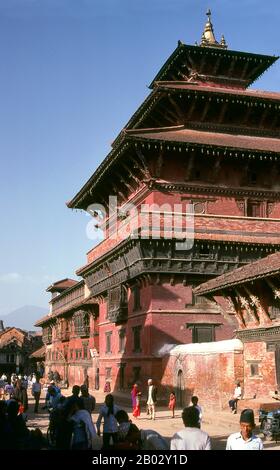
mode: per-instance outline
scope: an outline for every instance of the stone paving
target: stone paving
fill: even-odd
[[[169,440],[175,432],[183,428],[181,416],[181,410],[176,410],[174,420],[171,416],[170,410],[166,407],[158,407],[156,413],[156,420],[150,420],[147,416],[145,410],[145,405],[144,400],[142,406],[143,411],[139,419],[135,419],[131,413],[131,408],[127,406],[128,400],[123,398],[116,400],[116,404],[127,411],[133,422],[141,429],[153,429]],[[239,430],[239,415],[233,415],[228,411],[208,412],[203,409],[203,414],[202,429],[208,433],[211,438],[212,446],[213,450],[224,450],[226,445],[227,438],[230,434]],[[44,403],[44,392],[41,399],[38,415],[33,413],[34,403],[33,398],[29,396],[28,420],[27,425],[31,428],[39,427],[45,435],[48,427],[49,415],[47,411],[41,409]],[[101,391],[93,392],[97,403],[95,412],[93,414],[93,420],[95,423],[98,416],[98,411],[100,406],[104,401],[105,394]],[[280,450],[280,443],[270,442],[264,442],[265,449],[274,450]],[[67,395],[72,394],[70,390],[62,390],[63,395]],[[256,425],[257,424],[257,415],[256,417]]]

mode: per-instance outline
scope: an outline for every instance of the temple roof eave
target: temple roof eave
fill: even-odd
[[[68,208],[85,209],[85,205],[83,202],[89,195],[92,196],[95,189],[100,181],[108,171],[109,169],[130,146],[134,143],[151,141],[155,143],[160,142],[166,144],[183,144],[193,146],[218,149],[249,152],[247,151],[258,152],[265,152],[269,155],[275,155],[280,152],[280,143],[279,139],[269,137],[239,136],[232,134],[192,130],[193,129],[187,129],[182,125],[165,128],[143,129],[131,129],[124,132],[122,140],[117,147],[112,150],[86,183],[71,201],[67,202]]]
[[[250,85],[263,73],[280,57],[274,56],[257,54],[246,52],[225,49],[215,48],[207,48],[198,46],[186,45],[181,42],[180,41],[177,47],[169,57],[157,74],[149,86],[150,89],[153,89],[156,83],[162,80],[165,76],[167,72],[177,60],[181,54],[185,53],[196,54],[202,53],[208,55],[212,55],[216,57],[223,57],[234,58],[238,57],[242,59],[246,59],[257,62],[263,63],[263,66],[253,74],[249,82],[248,81],[248,86]]]

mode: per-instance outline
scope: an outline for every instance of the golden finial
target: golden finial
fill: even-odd
[[[201,40],[200,46],[203,47],[210,47],[227,48],[227,47],[224,36],[222,36],[221,42],[216,41],[216,39],[214,33],[214,29],[211,20],[211,11],[209,8],[206,14],[208,18],[206,23],[204,29]]]
[[[225,39],[224,35],[222,35],[221,39],[220,44],[223,48],[227,48],[226,40]]]

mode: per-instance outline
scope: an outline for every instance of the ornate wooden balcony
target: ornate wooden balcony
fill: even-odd
[[[90,327],[86,325],[85,326],[81,326],[77,328],[75,328],[75,334],[80,337],[88,337],[90,333]]]
[[[57,334],[57,338],[61,340],[62,341],[68,341],[70,338],[70,331],[68,330],[63,330],[61,331]]]
[[[52,334],[50,333],[45,333],[42,335],[42,339],[44,344],[48,344],[52,343]]]
[[[128,311],[127,296],[126,289],[122,285],[109,290],[108,316],[109,320],[114,323],[121,323],[127,321]]]
[[[65,310],[66,311],[73,306],[74,307],[80,304],[83,300],[85,295],[84,290],[84,283],[85,282],[81,281],[74,286],[68,289],[52,300],[52,313],[57,314]]]
[[[124,306],[119,306],[119,307],[109,311],[108,314],[108,318],[111,322],[116,323],[122,323],[126,321],[127,321],[128,313],[128,306],[126,305],[122,305]]]

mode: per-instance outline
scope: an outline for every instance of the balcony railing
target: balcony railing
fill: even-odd
[[[75,335],[79,336],[80,337],[88,337],[90,333],[90,327],[88,326],[81,326],[76,328],[75,329]]]
[[[52,312],[56,314],[63,310],[67,310],[69,307],[78,305],[84,298],[85,295],[84,290],[84,283],[79,283],[78,285],[73,287],[67,292],[61,294],[55,298],[52,302]]]
[[[57,338],[61,340],[62,341],[68,341],[70,337],[70,331],[68,330],[63,331],[65,330],[61,331],[57,334]]]

